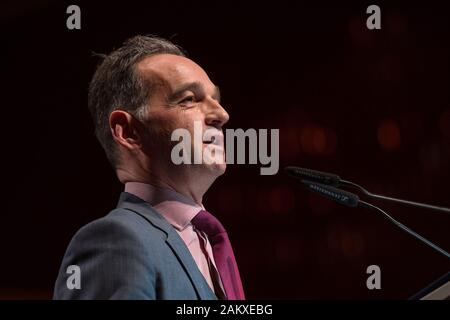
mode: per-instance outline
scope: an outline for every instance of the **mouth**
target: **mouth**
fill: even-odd
[[[214,145],[218,147],[223,146],[224,140],[224,138],[222,132],[218,132],[203,140],[203,143],[207,145]]]
[[[213,135],[210,140],[203,140],[203,143],[206,144],[214,144],[214,143],[216,139],[215,135],[214,137]]]

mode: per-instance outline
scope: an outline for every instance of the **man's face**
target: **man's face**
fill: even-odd
[[[138,72],[152,82],[152,92],[148,107],[145,124],[149,133],[146,143],[147,153],[153,166],[153,170],[159,166],[174,167],[170,156],[173,146],[179,142],[171,140],[171,135],[174,130],[182,128],[188,130],[191,135],[191,155],[199,151],[203,155],[205,148],[212,148],[217,152],[224,154],[224,143],[222,127],[230,117],[220,104],[220,94],[218,88],[213,84],[204,70],[191,60],[184,57],[167,54],[159,54],[145,59],[137,65]],[[190,164],[181,165],[181,169],[192,174],[212,174],[217,177],[224,172],[226,167],[225,160],[221,163],[205,164],[203,160],[202,164]],[[194,122],[201,123],[202,128],[201,137],[205,130],[213,130],[213,141],[203,141],[194,144]]]

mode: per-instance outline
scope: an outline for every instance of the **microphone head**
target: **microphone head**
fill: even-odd
[[[295,178],[303,179],[319,183],[336,187],[339,187],[340,185],[341,178],[337,175],[318,171],[309,169],[292,166],[287,166],[289,167],[285,167],[285,172],[291,176]]]
[[[359,203],[359,197],[352,193],[338,189],[334,187],[306,180],[302,180],[302,182],[309,190],[319,194],[327,198],[335,201],[341,204],[351,207],[357,207]]]

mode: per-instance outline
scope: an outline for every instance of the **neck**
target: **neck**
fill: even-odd
[[[131,168],[123,166],[118,166],[115,170],[120,181],[124,184],[128,182],[138,182],[150,184],[154,186],[171,190],[190,198],[197,204],[201,205],[203,196],[212,184],[216,178],[211,175],[199,172],[193,172],[192,168],[185,168],[177,167],[178,171],[171,167],[171,170],[164,170],[164,172],[153,172],[149,170],[136,170],[136,168]]]

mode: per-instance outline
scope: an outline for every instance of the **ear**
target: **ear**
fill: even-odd
[[[109,123],[112,135],[115,141],[120,145],[129,150],[133,150],[140,149],[142,144],[142,140],[139,134],[137,120],[127,112],[122,110],[114,110],[109,117]]]

